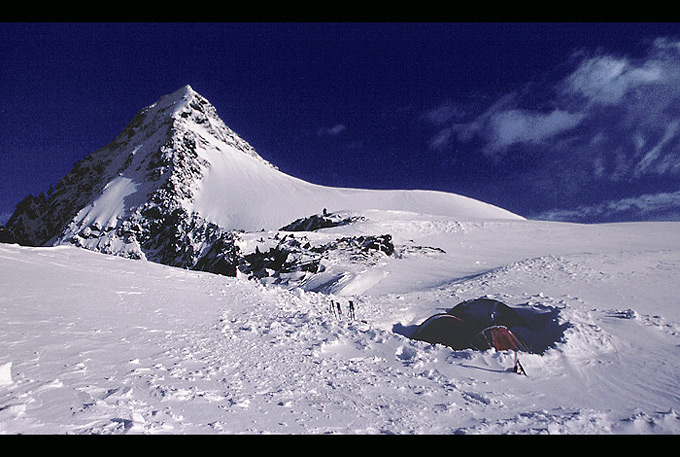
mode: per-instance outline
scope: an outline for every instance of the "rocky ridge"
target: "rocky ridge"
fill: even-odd
[[[277,246],[265,252],[246,252],[241,246],[242,230],[225,229],[191,209],[196,189],[210,164],[200,153],[215,144],[229,146],[271,168],[277,168],[259,156],[252,147],[224,124],[211,104],[188,85],[141,110],[112,142],[82,160],[45,195],[28,196],[17,205],[17,209],[1,232],[2,241],[30,246],[69,244],[102,253],[233,276],[239,274],[258,278],[288,276],[295,272],[314,273],[319,272],[321,259],[332,251],[354,251],[353,262],[375,254],[390,255],[395,251],[387,236],[331,239],[319,246],[303,245],[293,236],[278,241]],[[354,222],[361,218],[328,214],[324,208],[323,214],[309,216],[282,227],[281,231],[312,231]]]

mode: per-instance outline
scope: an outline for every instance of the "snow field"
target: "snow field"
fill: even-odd
[[[0,307],[0,433],[152,434],[211,433],[388,434],[516,433],[527,434],[680,433],[678,381],[680,375],[678,277],[680,250],[674,224],[584,227],[526,222],[448,223],[390,221],[397,242],[444,247],[446,254],[412,252],[399,258],[387,258],[365,270],[370,277],[383,277],[358,295],[351,294],[351,279],[335,295],[267,286],[254,282],[103,255],[71,247],[35,248],[0,245],[1,288]],[[411,330],[430,315],[479,296],[490,296],[518,308],[555,316],[551,345],[541,354],[519,354],[528,377],[512,373],[513,353],[461,351],[408,339]],[[374,215],[358,231],[387,234],[387,222]],[[348,319],[347,302],[355,299],[357,319]],[[319,237],[340,234],[347,226],[317,233]],[[342,316],[332,312],[329,301],[341,302]]]
[[[222,123],[210,105],[187,86],[143,110],[122,134],[76,174],[94,189],[89,195],[68,183],[59,203],[78,212],[52,248],[31,248],[0,244],[0,434],[212,434],[216,433],[359,434],[485,434],[680,433],[680,357],[676,354],[680,339],[680,237],[677,223],[585,225],[529,221],[496,207],[458,195],[424,191],[375,191],[320,187],[281,173]],[[108,256],[70,246],[73,235],[83,248],[114,254],[142,254],[140,244],[119,239],[114,231],[167,180],[173,178],[173,192],[160,195],[226,229],[248,229],[239,242],[245,252],[277,246],[281,226],[324,210],[362,217],[353,224],[295,234],[321,246],[340,237],[391,235],[396,251],[391,257],[379,251],[356,261],[356,251],[337,249],[324,252],[322,273],[293,271],[285,287],[272,285],[276,277],[257,282]],[[537,326],[533,342],[539,353],[519,354],[528,377],[512,373],[514,353],[461,351],[408,338],[418,324],[466,299],[491,297],[532,315]],[[348,317],[349,299],[356,303],[356,319]],[[181,241],[191,243],[192,232]]]

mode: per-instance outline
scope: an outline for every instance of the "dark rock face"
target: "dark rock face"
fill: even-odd
[[[364,219],[360,216],[350,216],[344,217],[337,214],[329,214],[324,211],[321,215],[317,214],[304,218],[299,219],[281,228],[280,231],[315,231],[320,229],[336,227],[350,224]]]
[[[42,194],[38,197],[29,196],[20,203],[5,227],[5,241],[34,246],[52,244],[61,238],[84,247],[97,247],[72,238],[85,228],[72,226],[79,212],[96,200],[110,183],[120,176],[134,176],[135,180],[143,183],[147,194],[139,197],[146,202],[147,208],[130,208],[129,224],[144,227],[152,222],[144,223],[140,220],[151,214],[148,206],[159,205],[159,212],[170,213],[180,205],[181,200],[191,198],[191,183],[200,176],[205,165],[195,152],[196,135],[185,125],[178,121],[179,117],[168,109],[154,109],[148,107],[139,112],[123,131],[110,143],[77,163],[71,171],[59,181],[47,198]],[[102,227],[91,227],[102,236]],[[189,97],[202,98],[198,94],[188,93]],[[113,227],[107,227],[108,234]]]
[[[287,282],[290,275],[309,273],[314,274],[324,271],[323,262],[331,257],[342,256],[352,262],[369,263],[377,257],[393,255],[394,251],[390,235],[374,236],[343,237],[317,245],[313,245],[304,237],[297,237],[291,234],[287,234],[274,246],[265,251],[260,251],[258,247],[254,252],[235,256],[238,262],[238,269],[240,273],[252,278],[272,278],[281,282]]]

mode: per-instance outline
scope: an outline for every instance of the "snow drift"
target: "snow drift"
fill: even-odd
[[[405,236],[414,241],[399,258],[386,256],[355,274],[382,281],[360,281],[367,288],[361,295],[336,295],[292,289],[96,253],[68,246],[32,248],[0,243],[0,433],[153,434],[281,433],[292,434],[537,434],[680,433],[680,398],[678,391],[680,328],[680,243],[677,223],[647,223],[593,226],[525,221],[459,224],[454,220],[392,220],[369,213],[362,223],[323,229],[345,234],[389,228],[398,242]],[[411,339],[408,334],[428,316],[466,300],[485,296],[533,314],[558,319],[560,334],[542,354],[520,354],[527,377],[512,373],[513,355],[505,351],[458,350]],[[434,244],[439,239],[446,252],[413,249],[419,245]],[[347,309],[350,298],[356,305],[356,319],[351,319]],[[340,313],[332,312],[331,301],[340,304]],[[339,269],[343,260],[339,256],[333,265]]]

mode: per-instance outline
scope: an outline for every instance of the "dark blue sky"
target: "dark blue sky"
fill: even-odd
[[[348,187],[432,189],[455,192],[495,204],[525,216],[591,222],[630,220],[680,219],[680,25],[672,23],[97,23],[1,23],[0,32],[1,89],[0,110],[0,224],[6,221],[18,202],[28,194],[44,192],[66,174],[76,162],[112,140],[139,110],[187,83],[208,99],[228,126],[252,144],[261,155],[289,174],[319,184]]]

